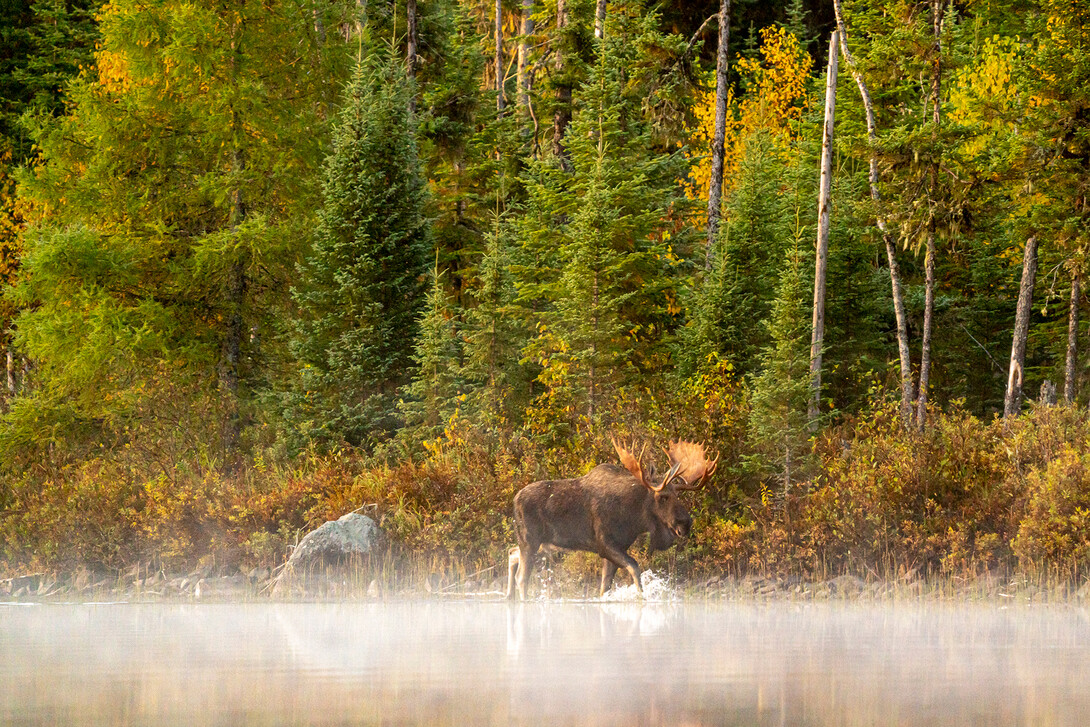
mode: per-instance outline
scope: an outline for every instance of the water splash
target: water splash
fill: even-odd
[[[660,575],[650,570],[641,573],[641,582],[644,594],[642,601],[663,602],[674,602],[682,600],[680,590],[665,576]],[[601,600],[608,602],[630,602],[642,600],[634,584],[629,584],[622,586],[616,586],[602,596]]]

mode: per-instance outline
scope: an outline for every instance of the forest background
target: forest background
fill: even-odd
[[[988,571],[1084,577],[1090,564],[1090,394],[1083,283],[1090,216],[1090,5],[1074,0],[814,0],[649,3],[638,0],[368,0],[6,0],[0,13],[0,345],[8,365],[0,402],[0,561],[5,569],[234,568],[281,564],[303,531],[373,503],[393,553],[460,574],[505,562],[513,492],[535,479],[577,475],[615,457],[609,439],[649,444],[652,460],[671,437],[701,441],[721,458],[716,479],[692,497],[695,534],[662,562],[674,574],[970,575]],[[840,19],[823,338],[812,340],[826,63]],[[721,198],[713,192],[718,69],[724,114]]]

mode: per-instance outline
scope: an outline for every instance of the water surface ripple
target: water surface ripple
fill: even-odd
[[[541,602],[524,604],[431,601],[375,603],[0,605],[0,721],[12,725],[542,725],[869,725],[1087,725],[1090,720],[1090,615],[1075,607],[948,606],[931,604],[655,603]]]

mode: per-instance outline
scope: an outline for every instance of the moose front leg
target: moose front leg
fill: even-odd
[[[624,567],[632,578],[638,592],[641,598],[643,597],[643,591],[641,581],[641,572],[636,560],[625,551],[615,547],[607,545],[601,554],[607,561],[611,561],[614,565],[614,571],[619,567]],[[605,574],[603,571],[603,578]]]
[[[616,572],[619,566],[607,558],[603,558],[600,586],[600,597],[605,595],[611,586]]]

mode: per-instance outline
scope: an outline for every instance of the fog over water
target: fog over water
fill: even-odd
[[[0,719],[4,724],[181,725],[363,724],[402,725],[1083,725],[1090,723],[1090,614],[1076,607],[910,604],[659,602],[532,602],[520,606],[497,601],[434,601],[325,603],[0,605]]]

